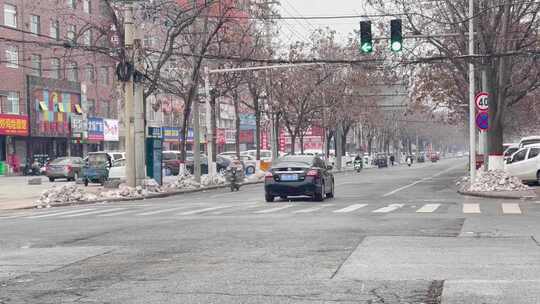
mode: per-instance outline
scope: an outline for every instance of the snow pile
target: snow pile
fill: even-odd
[[[35,203],[38,208],[49,207],[56,204],[63,203],[75,203],[81,201],[87,201],[94,200],[98,197],[94,194],[88,193],[83,189],[75,185],[65,185],[58,187],[53,185],[53,188],[49,189],[43,191],[39,198]]]
[[[460,180],[456,184],[469,191],[478,192],[503,191],[524,191],[529,190],[529,187],[523,184],[519,178],[510,175],[506,172],[501,170],[495,170],[486,172],[480,171],[479,172],[474,183],[470,184],[469,182],[469,178],[465,177]]]
[[[207,186],[211,186],[224,185],[226,182],[225,176],[221,174],[217,174],[212,177],[208,176],[210,175],[205,175],[201,176],[201,185],[207,187]]]
[[[163,186],[166,190],[191,189],[195,189],[200,188],[201,185],[195,181],[193,175],[189,174],[190,173],[186,173],[184,174],[179,174],[175,180],[171,183],[168,183]]]
[[[259,181],[264,180],[264,175],[265,177],[266,172],[259,170],[255,172],[255,173],[248,176],[245,179],[246,182],[255,182]]]

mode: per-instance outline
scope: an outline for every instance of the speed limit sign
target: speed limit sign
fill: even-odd
[[[475,100],[476,108],[480,111],[487,111],[489,107],[488,100],[489,94],[486,92],[480,92],[475,96]]]

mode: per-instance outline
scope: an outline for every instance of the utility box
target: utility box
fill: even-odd
[[[163,185],[162,170],[162,163],[163,141],[161,137],[152,129],[153,133],[149,128],[149,136],[146,141],[146,160],[147,176],[154,179],[159,185]]]

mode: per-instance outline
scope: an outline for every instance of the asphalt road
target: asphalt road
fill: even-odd
[[[454,180],[465,172],[465,159],[406,166],[336,175],[336,198],[319,203],[301,199],[264,203],[262,185],[248,186],[235,193],[220,190],[145,201],[20,211],[0,211],[0,303],[335,303],[540,303],[540,203],[532,201],[510,201],[464,197],[456,193]]]

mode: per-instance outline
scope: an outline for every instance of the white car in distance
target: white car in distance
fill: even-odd
[[[533,182],[540,183],[540,144],[536,144],[534,145],[528,145],[520,149],[513,154],[511,158],[505,166],[505,170],[511,175],[516,177],[520,179],[525,183],[529,183]]]

